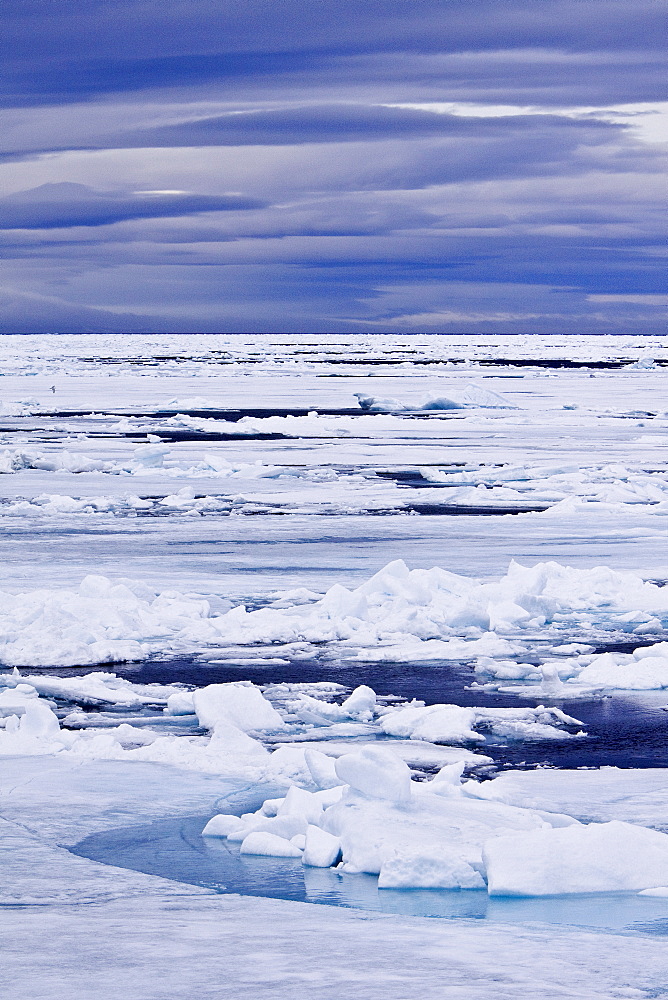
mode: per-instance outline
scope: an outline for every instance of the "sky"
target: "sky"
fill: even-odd
[[[668,24],[663,0],[316,0],[13,0],[4,14],[0,51],[0,332],[487,333],[666,333],[665,229],[668,75],[662,61]]]

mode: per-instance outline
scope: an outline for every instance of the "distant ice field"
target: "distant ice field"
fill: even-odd
[[[641,949],[665,930],[668,908],[668,817],[664,776],[668,736],[668,342],[656,337],[559,337],[57,336],[0,337],[0,751],[7,808],[2,815],[10,862],[1,900],[12,906],[57,908],[59,933],[70,935],[72,904],[93,903],[112,927],[118,902],[134,920],[146,908],[178,906],[201,931],[212,915],[281,913],[280,948],[301,928],[303,899],[378,911],[351,930],[352,913],[314,917],[323,933],[374,935],[377,920],[392,920],[408,941],[406,915],[447,917],[457,941],[473,941],[460,919],[485,918],[488,936],[533,957],[572,942],[585,955],[616,954],[631,968],[625,934]],[[186,855],[156,867],[141,846],[154,834],[168,852],[187,840],[208,872],[185,877]],[[650,959],[638,989],[620,971],[605,997],[648,996],[664,975]],[[280,899],[214,899],[216,858],[234,859],[234,891]],[[87,838],[90,850],[66,851]]]

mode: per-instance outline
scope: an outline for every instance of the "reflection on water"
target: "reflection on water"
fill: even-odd
[[[299,859],[273,858],[240,855],[239,846],[220,838],[202,838],[201,832],[209,816],[165,820],[147,825],[108,831],[90,836],[70,850],[75,854],[92,860],[212,889],[218,892],[278,898],[420,917],[485,919],[513,923],[540,922],[662,935],[668,934],[668,898],[647,897],[634,894],[607,894],[534,898],[490,898],[483,890],[406,890],[378,889],[376,876],[367,875],[338,875],[334,869],[305,868]]]

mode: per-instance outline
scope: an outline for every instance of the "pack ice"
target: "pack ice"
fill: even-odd
[[[243,769],[251,757],[267,766],[272,780],[308,781],[317,760],[318,781],[328,787],[336,785],[332,762],[320,752],[306,761],[312,742],[324,746],[331,757],[347,753],[350,738],[370,743],[391,742],[395,754],[417,766],[456,761],[489,762],[489,758],[465,749],[467,744],[484,745],[487,733],[506,740],[539,739],[567,740],[585,735],[568,729],[581,724],[556,708],[462,708],[452,705],[425,705],[414,700],[408,707],[380,704],[374,691],[366,686],[357,687],[340,705],[285,685],[272,685],[264,692],[247,680],[212,684],[190,691],[182,685],[135,684],[109,673],[93,673],[69,679],[42,675],[21,675],[17,670],[0,678],[0,754],[43,754],[68,752],[94,757],[136,755],[138,744],[144,759],[166,761],[197,770]],[[209,736],[164,732],[178,720],[191,728],[208,729]],[[46,728],[37,732],[30,722],[39,715]],[[261,740],[278,743],[270,755]],[[147,719],[142,710],[147,708],[162,712]],[[97,712],[81,712],[78,706],[99,708]],[[119,719],[121,707],[135,713]],[[322,685],[305,685],[319,693]]]
[[[559,640],[566,630],[603,634],[610,631],[660,637],[668,625],[668,591],[633,574],[605,568],[578,569],[547,561],[528,568],[512,561],[504,578],[489,582],[455,574],[440,568],[411,570],[401,561],[394,561],[354,590],[335,583],[320,600],[285,594],[268,607],[248,611],[243,604],[223,613],[212,612],[210,603],[204,596],[168,591],[157,593],[139,582],[87,576],[76,590],[43,590],[0,595],[0,664],[26,666],[81,665],[143,659],[153,653],[213,648],[232,656],[239,647],[274,647],[280,644],[327,645],[341,657],[394,662],[435,659],[476,660],[480,671],[497,677],[563,681],[591,686],[658,688],[668,685],[668,647],[664,641],[632,654],[588,655],[550,660],[542,670],[512,658],[526,650],[518,640],[539,630]]]

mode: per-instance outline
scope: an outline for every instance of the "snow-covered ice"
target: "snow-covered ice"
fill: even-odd
[[[484,846],[484,858],[490,895],[561,895],[565,893],[616,892],[647,890],[664,883],[668,876],[668,835],[618,821],[606,823],[564,827],[492,838]]]
[[[157,987],[176,998],[254,991],[277,999],[303,991],[323,1000],[350,994],[381,998],[644,997],[659,996],[668,976],[654,926],[625,927],[624,934],[535,923],[414,919],[231,895],[86,860],[65,850],[87,836],[174,816],[201,816],[207,841],[240,853],[247,871],[270,862],[295,866],[312,885],[332,871],[363,904],[365,879],[372,877],[381,897],[430,891],[489,900],[490,916],[503,893],[535,898],[597,893],[611,901],[626,892],[661,908],[668,883],[668,818],[663,767],[514,767],[573,746],[586,764],[594,740],[576,707],[628,691],[639,704],[668,687],[668,625],[666,344],[657,337],[381,337],[139,337],[55,336],[1,338],[0,512],[3,577],[0,599],[0,733],[3,852],[3,952],[15,999],[87,997],[82,968],[99,996],[158,998]],[[410,692],[411,678],[433,671],[429,698]],[[435,686],[448,675],[462,677],[457,698]],[[21,971],[31,953],[41,955],[29,982]]]

